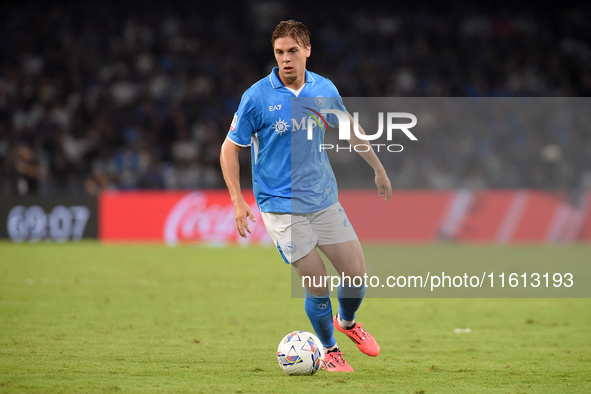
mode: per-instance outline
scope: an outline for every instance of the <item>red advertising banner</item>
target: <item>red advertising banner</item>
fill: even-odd
[[[460,191],[395,191],[390,201],[384,202],[374,190],[341,190],[338,197],[361,240],[373,242],[428,242],[452,240],[467,243],[552,243],[582,241],[591,241],[591,193],[585,195],[577,206],[573,206],[562,194],[528,190]],[[103,192],[99,200],[99,238],[107,242],[162,242],[172,245],[180,243],[271,243],[251,191],[245,191],[244,195],[257,220],[250,225],[253,234],[243,240],[236,231],[233,208],[227,190],[206,190],[190,192],[135,191],[131,192]]]
[[[209,191],[179,192],[138,191],[122,192],[103,192],[99,200],[99,238],[105,242],[138,241],[166,242],[171,245],[194,242],[220,243],[227,242],[246,242],[267,243],[271,242],[261,218],[252,192],[247,191],[243,193],[255,216],[256,222],[249,225],[252,232],[246,240],[241,238],[236,229],[233,207],[226,190],[207,190]]]
[[[591,241],[591,213],[589,209],[591,201],[591,192],[583,197],[577,207],[570,204],[562,193],[543,192],[532,190],[509,190],[465,191],[395,191],[391,200],[386,203],[377,199],[377,193],[373,191],[346,191],[340,194],[340,200],[360,239],[368,241],[415,242],[426,242],[452,240],[467,243],[552,243],[582,241]]]
[[[448,191],[435,191],[431,192],[417,191],[395,191],[389,201],[385,202],[383,197],[380,197],[377,190],[357,191],[339,191],[339,201],[344,208],[351,223],[360,239],[379,242],[397,241],[402,242],[424,242],[438,239],[444,214],[454,196],[454,192]]]

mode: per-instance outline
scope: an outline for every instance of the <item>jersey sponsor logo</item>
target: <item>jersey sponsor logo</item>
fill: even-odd
[[[235,131],[235,126],[237,122],[237,114],[235,113],[231,124],[230,127],[230,131],[233,132]]]
[[[281,110],[282,105],[280,103],[279,105],[269,106],[269,111]]]
[[[289,127],[288,123],[280,118],[272,125],[273,130],[277,132],[278,135],[282,135],[283,134],[287,131]]]
[[[308,118],[309,120],[309,117],[302,117],[300,122],[299,120],[299,122],[294,118],[291,119],[292,123],[292,132],[293,132],[306,129],[306,123]],[[311,127],[315,127],[315,123],[314,125]]]
[[[303,130],[308,130],[308,136],[311,136],[311,132],[310,130],[315,128],[318,126],[322,131],[323,127],[326,132],[328,129],[328,124],[325,118],[317,111],[309,107],[303,107],[311,112],[304,112],[304,114],[309,116],[303,116],[300,121],[299,121],[294,118],[291,119],[292,123],[292,132]]]
[[[328,126],[326,121],[322,115],[318,112],[313,109],[308,107],[303,107],[306,109],[312,112],[313,113],[305,112],[305,114],[310,116],[311,118],[315,120],[316,124],[321,128],[324,123],[325,131],[328,130]]]
[[[291,119],[292,125],[292,132],[303,130],[307,130],[311,128],[314,129],[318,126],[322,128],[321,124],[327,124],[323,116],[321,121],[317,117],[313,118],[310,116],[303,116],[299,121],[294,118]]]

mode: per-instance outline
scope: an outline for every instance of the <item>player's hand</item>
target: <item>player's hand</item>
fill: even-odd
[[[388,201],[390,199],[392,192],[392,188],[391,183],[386,173],[379,171],[381,172],[376,172],[375,183],[378,189],[380,197],[385,197],[385,201]]]
[[[241,202],[234,205],[235,218],[236,222],[236,227],[241,237],[246,238],[248,234],[252,233],[249,227],[247,218],[250,218],[251,222],[256,222],[256,219],[249,205],[245,201],[241,201]]]

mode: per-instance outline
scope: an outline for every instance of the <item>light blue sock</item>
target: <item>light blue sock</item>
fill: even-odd
[[[334,333],[334,328],[332,318],[332,306],[328,291],[326,296],[315,296],[309,293],[306,288],[306,297],[304,303],[306,313],[316,334],[324,346],[328,348],[334,346],[336,343],[333,333]]]
[[[364,296],[366,290],[365,286],[344,286],[342,285],[337,288],[337,295],[339,303],[339,317],[344,320],[351,321],[355,320],[355,313],[359,308]]]

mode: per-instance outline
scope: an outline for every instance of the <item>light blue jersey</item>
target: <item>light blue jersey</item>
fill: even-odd
[[[253,189],[259,209],[264,212],[289,213],[307,213],[320,211],[339,201],[335,177],[325,151],[320,151],[319,147],[323,140],[328,123],[337,124],[336,115],[320,116],[321,108],[329,108],[345,111],[342,101],[337,89],[331,81],[317,74],[306,71],[306,82],[292,105],[292,99],[297,96],[289,89],[284,86],[277,74],[279,67],[275,67],[270,74],[253,85],[244,93],[227,136],[231,141],[240,146],[251,146],[253,181]],[[307,139],[308,119],[315,119],[311,122],[312,132],[312,140]]]

